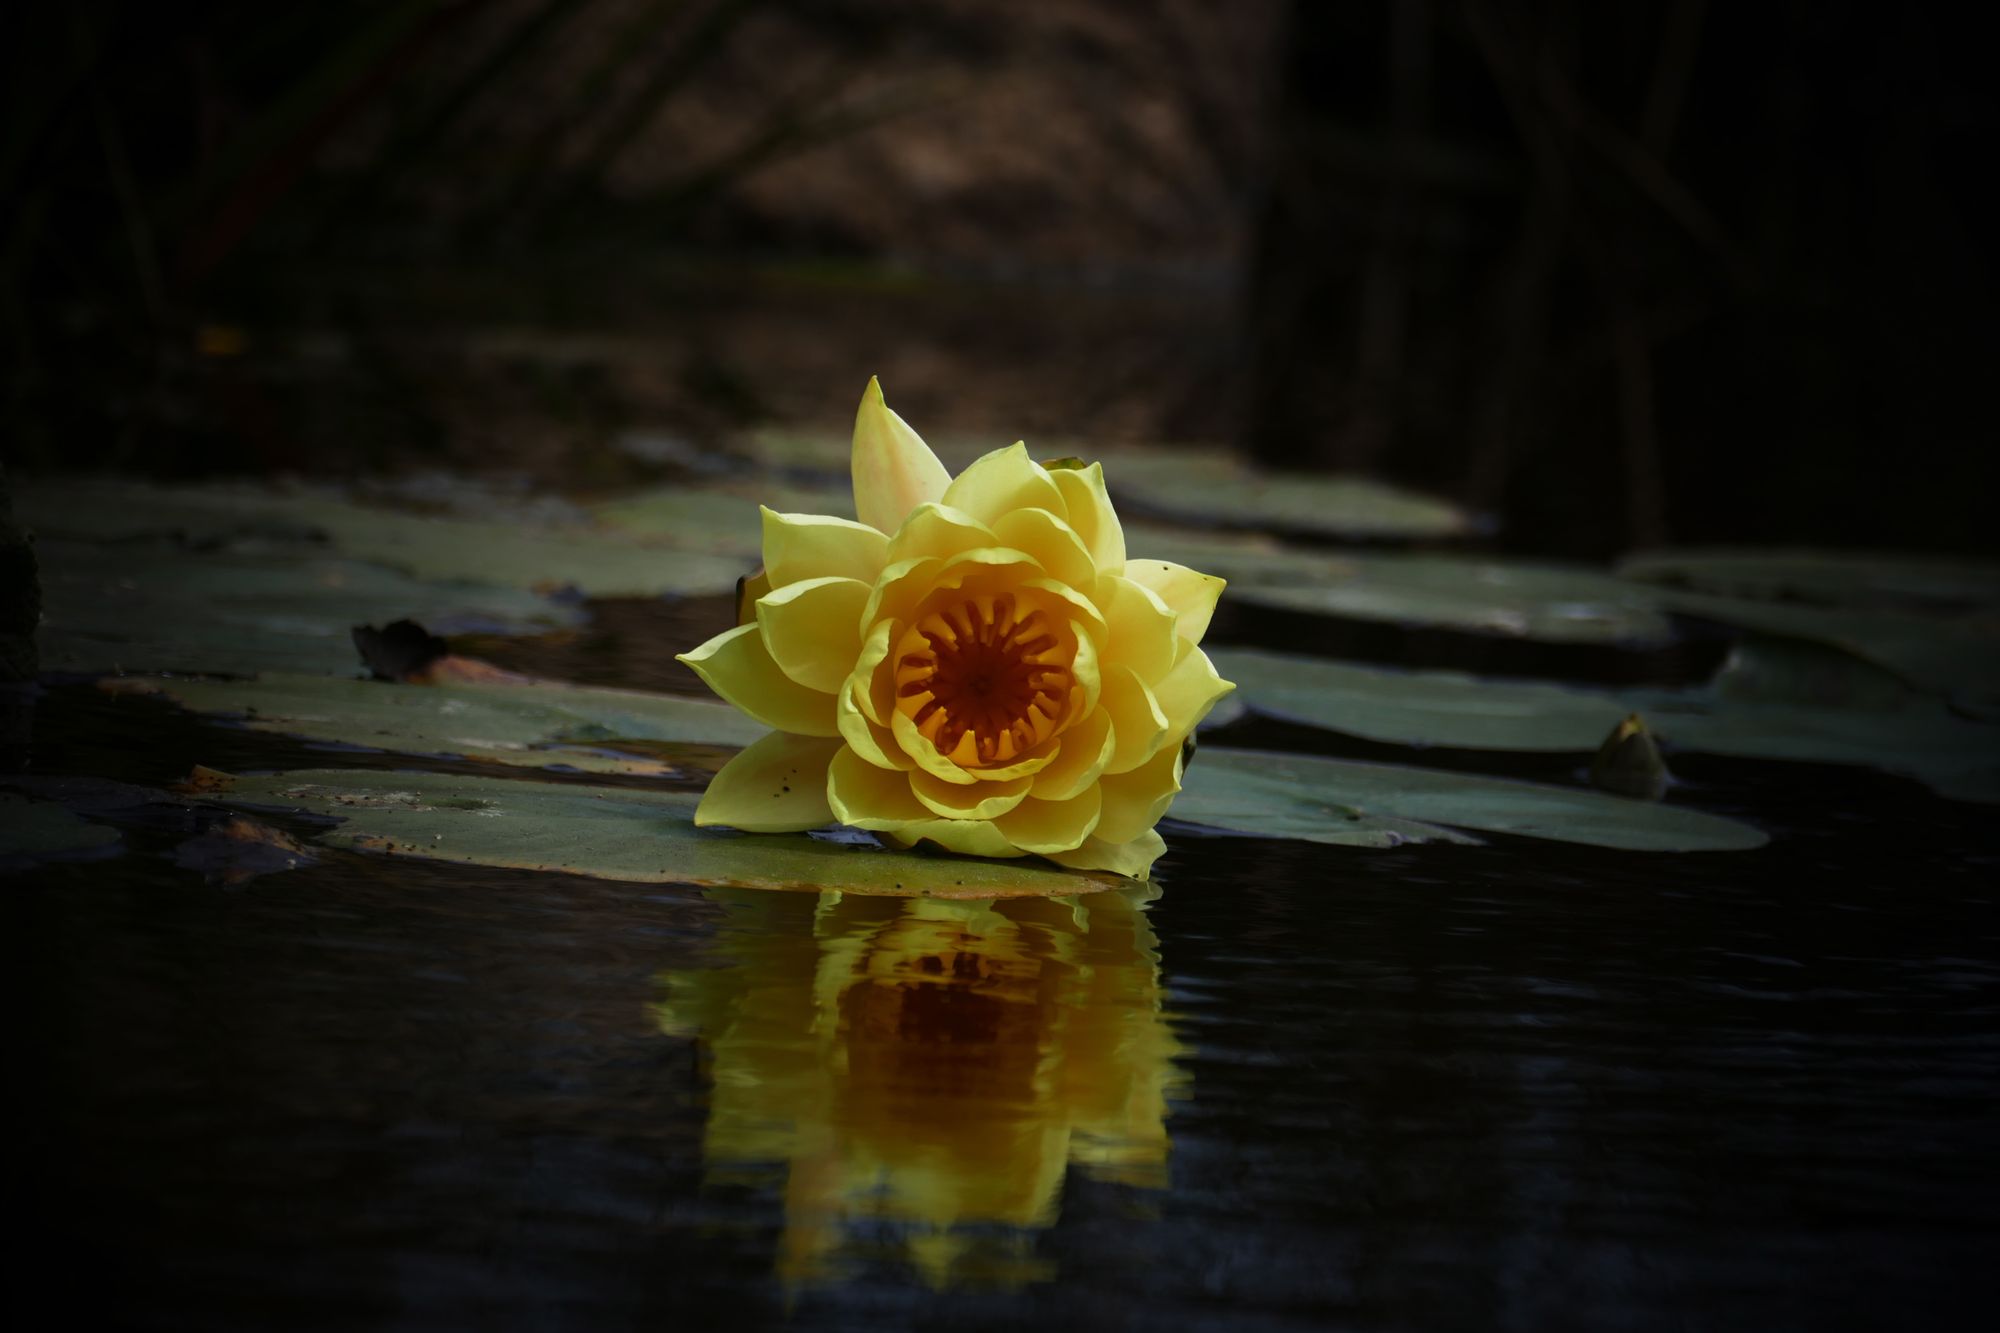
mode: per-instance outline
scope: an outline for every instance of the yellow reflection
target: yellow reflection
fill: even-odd
[[[1033,1232],[1054,1222],[1063,1175],[1071,1164],[1098,1178],[1154,1188],[1166,1183],[1168,1097],[1176,1091],[1178,1047],[1162,1016],[1156,942],[1142,909],[1158,891],[1134,888],[1069,900],[944,901],[712,891],[731,916],[715,947],[720,966],[665,975],[668,997],[656,1010],[666,1032],[704,1039],[713,1087],[704,1147],[711,1182],[783,1183],[786,1218],[778,1269],[790,1283],[830,1277],[841,1259],[897,1250],[933,1284],[1014,1284],[1048,1275],[1031,1257]]]

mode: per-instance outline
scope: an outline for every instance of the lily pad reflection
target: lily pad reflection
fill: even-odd
[[[956,902],[711,891],[730,916],[716,943],[717,967],[666,974],[658,1021],[669,1034],[702,1038],[713,1088],[704,1145],[710,1183],[768,1188],[782,1196],[785,1218],[776,1265],[788,1284],[822,1282],[870,1259],[913,1268],[933,1286],[1012,1286],[1053,1276],[1054,1264],[1037,1253],[1035,1234],[1054,1223],[1067,1170],[1132,1187],[1157,1188],[1166,1182],[1168,1103],[1183,1081],[1174,1063],[1180,1049],[1165,1021],[1155,939],[1143,911],[1153,892],[1134,888],[1071,899]]]

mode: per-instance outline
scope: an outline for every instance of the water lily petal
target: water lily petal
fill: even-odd
[[[1114,751],[1115,739],[1109,715],[1099,707],[1058,736],[1059,749],[1054,760],[1036,775],[1031,795],[1041,801],[1058,802],[1073,798],[1095,785]]]
[[[1107,575],[1098,580],[1097,595],[1108,629],[1106,658],[1131,667],[1143,681],[1158,682],[1174,665],[1181,643],[1176,631],[1175,615],[1153,591],[1121,575]]]
[[[1069,507],[1051,474],[1030,458],[1024,444],[1018,443],[990,453],[973,462],[945,490],[942,502],[990,525],[1009,513],[1028,508],[1041,508],[1067,520]]]
[[[1001,858],[1023,856],[1025,852],[1009,843],[992,823],[973,820],[932,819],[885,830],[883,835],[900,847],[911,847],[922,841],[929,841],[949,851],[966,855]]]
[[[909,785],[917,800],[937,815],[950,819],[990,820],[1017,807],[1028,794],[1032,779],[1026,776],[1003,782],[981,781],[969,785],[946,782],[921,769],[910,774]]]
[[[870,765],[850,748],[843,748],[833,756],[828,771],[827,794],[831,810],[841,823],[854,828],[881,831],[931,819],[931,812],[915,799],[907,774]]]
[[[773,588],[804,580],[825,577],[853,578],[872,586],[887,563],[888,538],[875,528],[838,517],[811,514],[781,513],[760,506],[763,523],[762,547],[766,573]]]
[[[1168,741],[1175,745],[1205,718],[1216,702],[1235,689],[1234,683],[1220,678],[1204,651],[1190,646],[1167,675],[1154,685],[1154,695],[1170,726]]]
[[[885,619],[907,619],[919,601],[931,590],[933,577],[943,562],[936,557],[918,557],[889,564],[874,586],[862,612],[861,623],[871,630]]]
[[[692,668],[717,695],[772,729],[808,736],[829,737],[838,735],[834,695],[802,686],[780,670],[768,649],[757,624],[735,627],[676,659]]]
[[[1025,851],[1044,855],[1074,850],[1090,837],[1099,824],[1102,796],[1094,783],[1073,797],[1061,800],[1046,800],[1031,796],[996,821],[999,830],[1011,844]]]
[[[991,529],[999,545],[1022,550],[1033,556],[1051,578],[1074,589],[1090,589],[1096,581],[1096,568],[1085,545],[1069,524],[1045,508],[1018,509],[994,520]]]
[[[1098,710],[1102,693],[1102,674],[1100,654],[1095,642],[1087,633],[1074,632],[1076,651],[1071,663],[1072,677],[1076,684],[1072,692],[1074,717],[1081,719]]]
[[[1126,773],[1105,775],[1098,784],[1102,794],[1103,808],[1097,836],[1115,843],[1129,842],[1154,827],[1165,814],[1181,787],[1183,756],[1181,747],[1165,746],[1149,760]]]
[[[870,585],[849,577],[812,578],[778,588],[757,602],[757,622],[772,657],[784,674],[804,687],[832,695],[839,690],[851,672],[861,649],[861,611],[871,595]]]
[[[1107,494],[1101,464],[1094,463],[1085,469],[1062,469],[1049,474],[1067,502],[1067,520],[1086,546],[1100,574],[1121,572],[1126,562],[1126,546],[1121,524]]]
[[[1124,576],[1153,591],[1165,606],[1177,614],[1176,630],[1183,639],[1198,644],[1206,633],[1217,601],[1226,585],[1226,580],[1168,561],[1147,559],[1126,561]]]
[[[832,823],[834,816],[827,798],[827,770],[842,741],[772,732],[738,754],[712,779],[693,817],[697,826],[723,825],[750,832],[793,832]]]
[[[925,503],[914,510],[888,543],[888,562],[893,563],[929,556],[944,558],[977,548],[1007,545],[997,539],[991,528],[959,510],[937,503]]]
[[[1104,675],[1103,709],[1110,717],[1116,740],[1113,755],[1104,768],[1107,773],[1128,772],[1154,756],[1168,738],[1170,725],[1153,692],[1129,667],[1115,663],[1105,667]]]
[[[951,476],[920,436],[887,406],[878,379],[871,378],[856,418],[851,459],[852,478],[856,513],[861,522],[886,534],[894,533],[917,505],[943,498]]]
[[[865,761],[879,768],[908,770],[914,766],[914,762],[902,751],[890,729],[874,722],[861,710],[856,701],[862,687],[851,678],[839,695],[836,716],[841,735],[849,746]]]
[[[1165,850],[1165,843],[1157,831],[1150,831],[1126,843],[1115,843],[1093,836],[1073,852],[1044,853],[1048,858],[1068,868],[1084,870],[1105,870],[1139,880],[1147,879],[1152,864]]]
[[[963,785],[978,782],[979,778],[953,757],[943,754],[931,740],[923,735],[909,715],[898,708],[891,716],[891,729],[899,748],[923,770],[946,782]],[[968,757],[975,751],[976,743],[970,732],[960,742],[953,755]]]

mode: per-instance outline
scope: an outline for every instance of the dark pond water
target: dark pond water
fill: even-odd
[[[1174,836],[1157,893],[982,907],[820,900],[423,866],[348,855],[225,890],[161,859],[185,834],[169,821],[131,826],[123,859],[40,868],[7,887],[8,974],[18,988],[15,1076],[29,1241],[17,1249],[16,1299],[56,1296],[72,1321],[164,1328],[1214,1328],[1804,1329],[1985,1327],[1999,1245],[2000,840],[1981,808],[1930,800],[1911,785],[1832,770],[1717,763],[1685,773],[1708,803],[1772,829],[1771,848],[1729,856],[1636,856],[1517,841],[1375,852]],[[152,712],[139,745],[131,705],[72,688],[43,699],[36,766],[164,782],[196,761],[245,767],[394,760],[321,752]]]

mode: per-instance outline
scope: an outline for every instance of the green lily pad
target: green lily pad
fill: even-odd
[[[781,512],[810,513],[852,518],[854,513],[851,489],[845,485],[811,489],[787,484],[708,489],[679,486],[655,489],[598,504],[589,511],[599,523],[636,538],[669,540],[679,545],[733,554],[754,565],[761,554],[762,524],[760,505]]]
[[[1555,564],[1392,554],[1335,555],[1166,541],[1127,542],[1133,552],[1186,564],[1230,580],[1228,598],[1233,602],[1325,616],[1467,632],[1553,643],[1658,646],[1672,640],[1674,631],[1653,590],[1583,568]]]
[[[39,634],[43,668],[69,672],[160,671],[235,674],[277,671],[353,674],[358,664],[350,633],[355,624],[406,616],[448,632],[541,632],[581,622],[582,612],[523,590],[419,581],[397,571],[289,545],[268,549],[193,549],[148,539],[109,544],[45,538],[36,543],[43,580],[43,619]]]
[[[118,831],[87,820],[52,801],[33,800],[10,792],[0,792],[0,867],[20,868],[52,859],[107,853],[121,842]]]
[[[309,770],[268,775],[218,778],[204,796],[226,804],[307,812],[343,821],[317,839],[327,845],[442,862],[566,873],[615,880],[913,897],[980,898],[1073,895],[1129,885],[1116,877],[1064,871],[1036,861],[990,861],[883,851],[792,835],[744,835],[692,825],[698,797],[690,794],[409,772]]]
[[[1825,606],[1931,608],[1974,607],[2000,608],[2000,565],[1924,557],[1804,550],[1701,549],[1653,553],[1628,559],[1617,567],[1621,576],[1713,594],[1764,600],[1794,600]]]
[[[1927,615],[1890,610],[1833,608],[1666,591],[1661,602],[1674,612],[1764,634],[1806,640],[1834,647],[1887,670],[1919,688],[1941,696],[1957,708],[1983,718],[2000,719],[2000,677],[1993,665],[2000,660],[2000,612],[1988,609],[1952,615]]]
[[[1636,711],[1671,749],[1735,757],[1858,765],[1915,778],[1943,795],[1974,801],[2000,801],[2000,729],[1956,717],[1933,701],[1904,692],[1885,698],[1871,679],[1849,687],[1845,697],[1869,697],[1875,707],[1827,707],[1818,702],[1842,687],[1823,671],[1804,674],[1797,655],[1782,645],[1753,641],[1740,645],[1714,683],[1701,690],[1590,690],[1540,682],[1486,679],[1457,673],[1397,670],[1274,653],[1224,649],[1210,650],[1218,671],[1238,684],[1236,695],[1250,711],[1390,744],[1527,752],[1592,752],[1621,718]],[[1806,694],[1781,695],[1787,681]]]
[[[1233,528],[1295,532],[1353,540],[1434,540],[1464,537],[1475,529],[1469,514],[1449,502],[1362,477],[1270,472],[1256,468],[1228,451],[1123,447],[1095,454],[1104,464],[1107,483],[1115,499],[1173,519]]]
[[[134,482],[66,481],[24,487],[20,502],[24,523],[41,533],[94,541],[126,541],[146,537],[172,538],[195,548],[277,542],[294,546],[320,539],[330,553],[383,565],[418,578],[531,589],[571,588],[592,597],[717,594],[731,590],[744,569],[742,560],[697,549],[668,551],[608,532],[417,513],[359,505],[324,491],[281,492],[236,486],[158,486]]]
[[[675,777],[683,767],[660,755],[620,751],[634,742],[662,742],[691,746],[742,747],[762,737],[768,730],[728,705],[708,700],[553,683],[432,686],[273,673],[252,681],[212,681],[163,678],[126,678],[117,682],[118,689],[159,695],[199,713],[240,718],[250,729],[412,755],[455,756],[519,766],[566,768],[586,772]]]
[[[1767,836],[1746,824],[1696,810],[1609,795],[1600,792],[1402,766],[1204,747],[1187,771],[1183,788],[1170,813],[1174,819],[1254,836],[1296,838],[1335,843],[1355,841],[1341,834],[1364,820],[1388,821],[1400,826],[1512,834],[1601,847],[1645,851],[1743,850],[1764,845]]]

